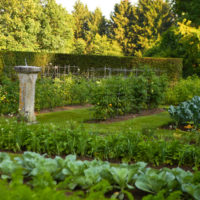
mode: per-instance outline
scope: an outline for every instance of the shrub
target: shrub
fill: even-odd
[[[73,104],[80,104],[87,103],[89,99],[90,90],[93,85],[92,81],[86,80],[85,78],[73,77],[70,75],[64,78],[60,79],[56,78],[57,79],[46,78],[38,79],[36,83],[36,89],[35,108],[38,112],[42,109],[53,108],[60,106],[63,106]],[[4,114],[13,113],[17,113],[18,109],[19,95],[19,84],[18,80],[12,80],[7,77],[2,77],[0,85],[0,113]]]
[[[120,76],[108,78],[109,79],[103,79],[97,82],[97,86],[93,88],[90,102],[94,105],[94,114],[95,118],[100,119],[105,119],[114,117],[118,115],[123,115],[127,113],[133,113],[141,111],[142,109],[153,108],[157,107],[161,102],[163,98],[163,93],[166,87],[166,80],[165,76],[157,77],[153,71],[147,70],[144,74],[137,77],[131,76],[124,78]]]
[[[189,77],[186,79],[182,79],[173,86],[168,88],[166,91],[165,95],[165,99],[164,103],[168,105],[173,104],[173,105],[177,105],[182,102],[185,101],[190,100],[195,96],[200,96],[200,79],[196,76],[191,76],[193,77]]]
[[[0,83],[0,113],[5,113],[3,114],[12,113],[16,113],[18,109],[19,93],[19,82],[15,80],[16,81],[13,81],[10,79],[6,77],[2,77]]]

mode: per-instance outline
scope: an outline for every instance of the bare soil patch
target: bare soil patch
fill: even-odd
[[[146,116],[154,114],[158,114],[159,113],[164,112],[164,109],[160,108],[153,108],[155,109],[144,110],[139,113],[132,114],[128,114],[121,116],[117,116],[114,118],[112,118],[104,120],[100,120],[96,119],[85,121],[87,123],[96,123],[107,124],[115,122],[118,122],[131,119],[142,116]]]

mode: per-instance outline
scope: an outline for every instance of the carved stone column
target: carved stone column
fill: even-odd
[[[15,69],[18,73],[18,75],[20,83],[20,87],[19,104],[19,113],[21,117],[25,118],[29,123],[33,123],[36,122],[36,119],[34,111],[35,97],[35,86],[38,74],[41,70],[41,68],[40,67],[28,66],[16,66]]]

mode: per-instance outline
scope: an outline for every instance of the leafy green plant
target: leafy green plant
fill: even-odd
[[[166,77],[164,76],[159,77],[153,72],[149,69],[146,69],[143,74],[137,77],[133,76],[132,75],[126,78],[120,76],[112,77],[98,81],[96,87],[93,87],[91,98],[90,102],[94,105],[94,117],[97,119],[102,119],[104,120],[108,118],[112,118],[118,115],[123,115],[127,113],[135,113],[147,108],[154,108],[158,106],[161,102],[163,98],[163,93],[165,89],[167,84]]]
[[[74,77],[71,75],[59,78],[52,79],[54,78],[39,78],[36,83],[35,110],[39,111],[43,109],[52,109],[56,107],[74,104],[81,104],[88,103],[90,94],[90,92],[96,83],[87,79],[82,77]],[[13,80],[5,76],[0,78],[0,114],[13,114],[18,112],[19,92],[19,80]]]
[[[0,127],[0,149],[17,152],[22,151],[33,151],[39,153],[46,153],[49,155],[59,155],[76,154],[80,156],[94,157],[104,159],[114,159],[130,161],[142,161],[150,163],[157,166],[161,164],[182,165],[198,166],[200,162],[199,155],[200,157],[200,149],[198,141],[196,140],[198,133],[193,134],[191,139],[189,137],[184,136],[183,140],[177,139],[173,137],[165,139],[165,137],[161,137],[158,135],[147,135],[140,132],[136,132],[132,129],[125,131],[110,134],[103,136],[86,130],[81,126],[76,123],[73,125],[69,123],[62,127],[52,124],[40,124],[32,126],[28,126],[24,123],[19,123],[14,120],[1,120]],[[53,167],[56,164],[50,163]],[[41,174],[43,169],[41,168]]]
[[[142,200],[176,200],[174,199],[178,200],[182,200],[182,196],[181,198],[182,193],[181,191],[177,191],[170,193],[169,197],[167,194],[166,196],[166,191],[164,190],[162,190],[157,193],[159,194],[153,195],[149,195],[145,196]]]
[[[177,105],[182,102],[185,101],[191,100],[194,96],[200,96],[200,80],[198,76],[191,76],[186,79],[181,79],[177,82],[175,82],[173,86],[167,88],[167,89],[165,93],[164,104],[171,105],[169,104],[176,105]]]
[[[200,97],[198,96],[196,96],[192,98],[192,100],[184,102],[183,102],[176,107],[172,106],[171,105],[168,111],[170,115],[175,121],[177,125],[178,125],[190,122],[194,123],[194,124],[198,129],[200,122]]]
[[[145,200],[166,200],[182,199],[182,198],[190,196],[189,195],[195,199],[199,199],[199,181],[200,179],[199,172],[192,173],[179,168],[168,169],[168,168],[155,169],[146,167],[146,163],[140,162],[133,164],[122,164],[114,165],[108,162],[98,160],[88,161],[83,161],[77,160],[75,155],[69,155],[62,159],[61,157],[51,158],[47,158],[43,155],[38,154],[31,152],[26,152],[13,160],[5,153],[0,153],[1,162],[5,163],[8,159],[12,164],[12,168],[15,170],[6,171],[7,167],[6,165],[1,166],[1,172],[2,177],[5,175],[9,177],[9,180],[0,181],[0,192],[3,187],[2,195],[3,193],[7,199],[16,197],[16,189],[20,194],[19,199],[24,199],[28,195],[32,195],[34,200],[46,198],[45,194],[49,195],[54,192],[53,199],[89,199],[94,200],[98,194],[101,199],[108,199],[104,196],[111,196],[111,199],[124,199],[125,195],[129,200],[134,199],[131,193],[135,188],[155,195],[149,195],[143,198]],[[63,195],[67,192],[71,192],[69,196]],[[27,184],[23,184],[25,179]]]
[[[175,185],[176,187],[175,177],[173,174],[167,171],[163,170],[160,172],[157,171],[153,169],[148,168],[145,172],[137,177],[136,180],[135,184],[137,188],[150,193],[156,193],[162,190],[163,189],[165,189],[171,192]]]

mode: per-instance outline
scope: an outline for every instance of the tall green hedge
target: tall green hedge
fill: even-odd
[[[69,65],[74,65],[79,66],[81,71],[85,71],[88,68],[94,67],[95,68],[105,67],[118,68],[128,68],[126,69],[145,67],[143,66],[147,65],[153,68],[159,69],[167,73],[171,80],[175,80],[182,76],[182,59],[178,58],[147,58],[125,57],[109,56],[89,55],[85,55],[63,54],[43,53],[29,52],[8,52],[2,51],[0,54],[0,71],[2,67],[6,73],[10,73],[13,69],[13,66],[20,65],[24,65],[26,58],[28,65],[41,66],[45,66],[49,63],[60,66]]]

